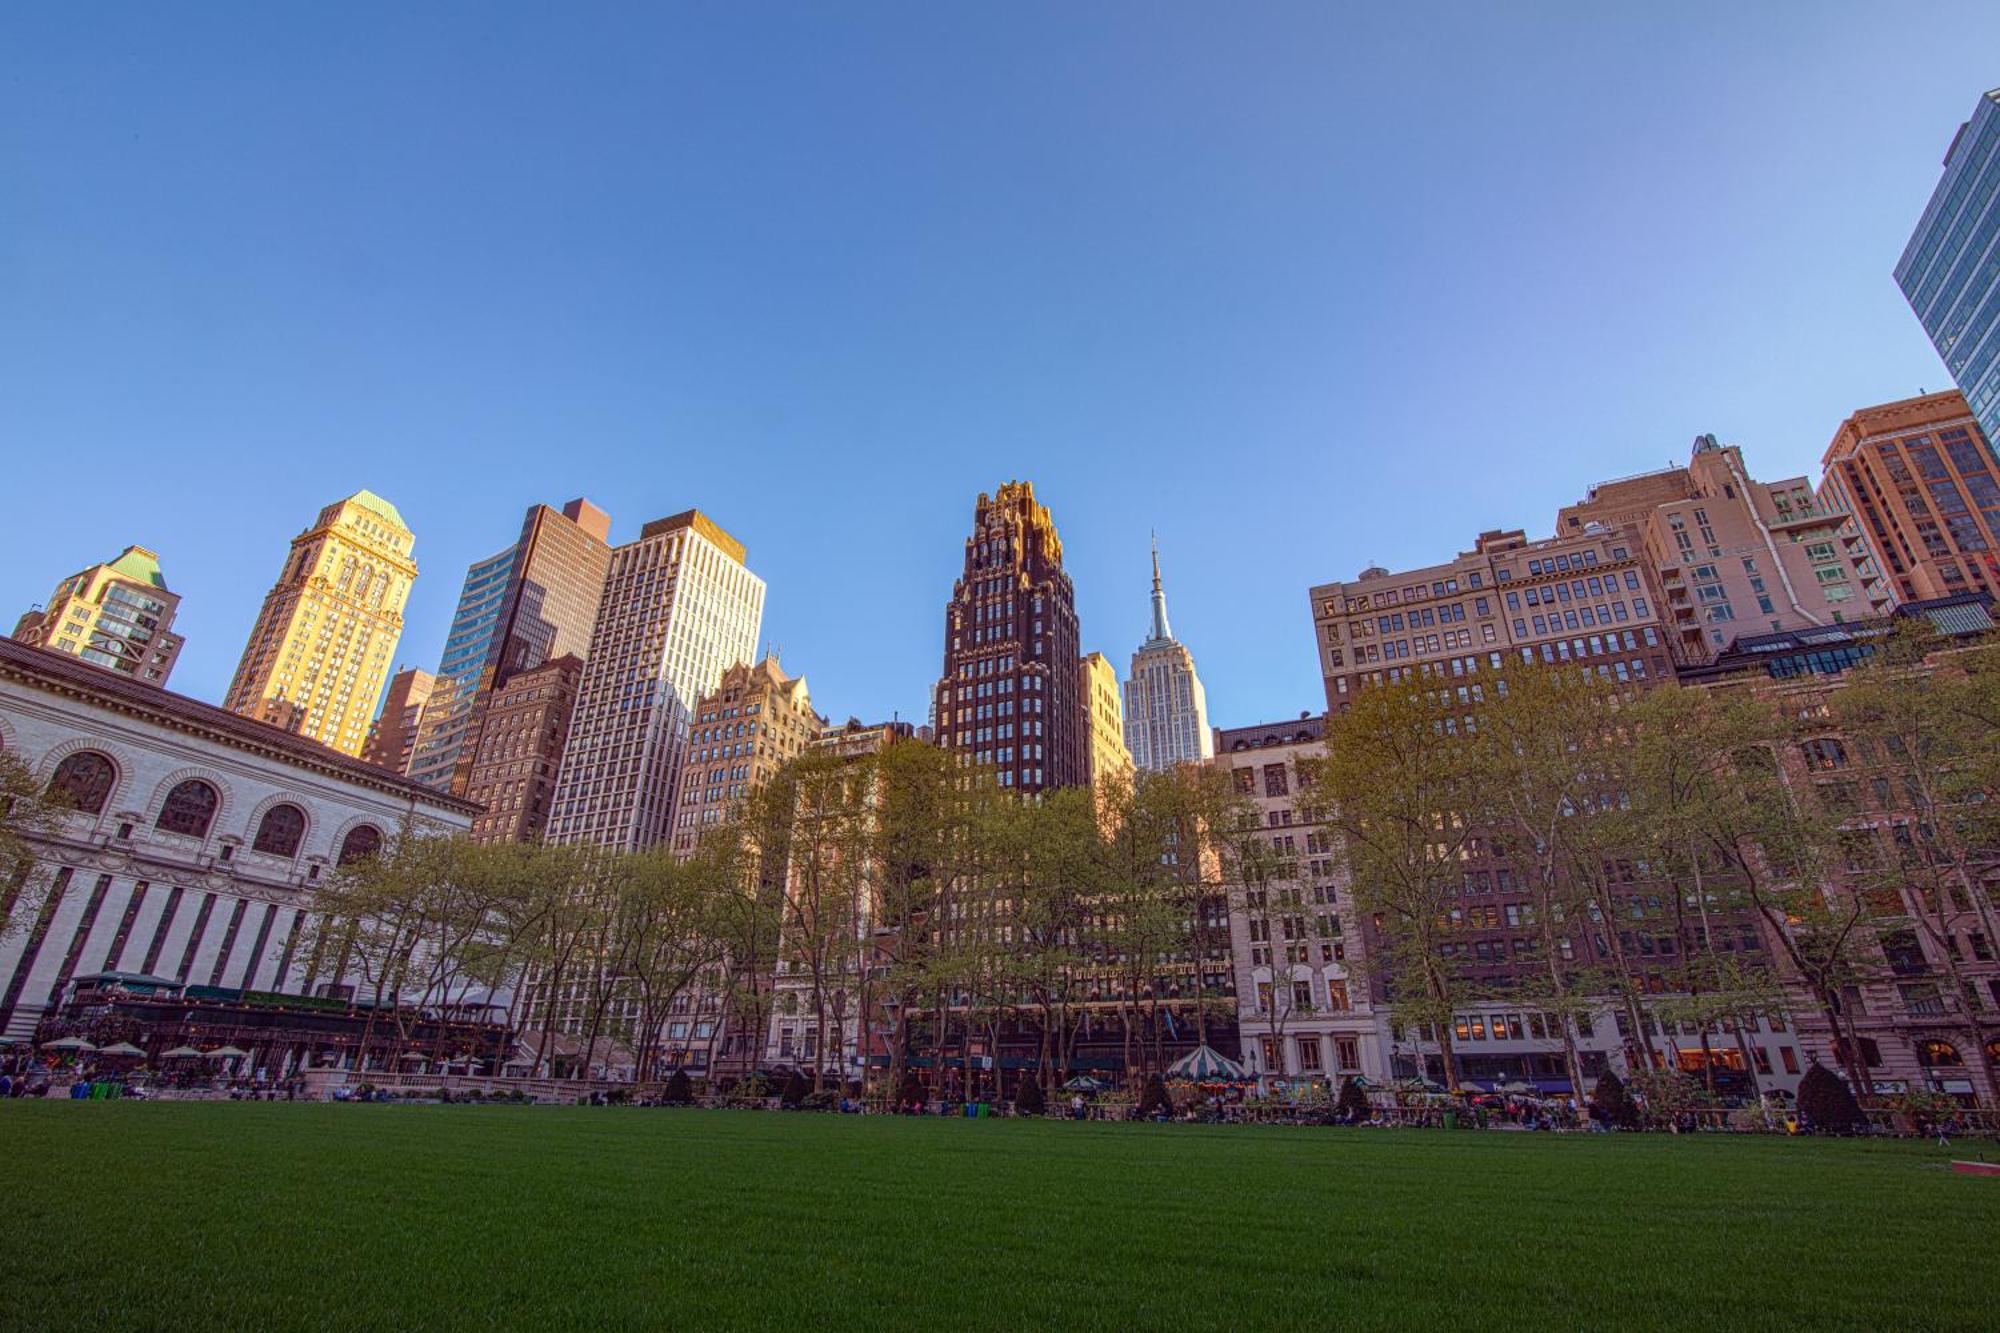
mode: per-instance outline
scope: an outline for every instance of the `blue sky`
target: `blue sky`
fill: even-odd
[[[1948,381],[1889,277],[1957,125],[2000,75],[2000,6],[853,5],[11,6],[0,20],[0,613],[9,621],[65,575],[136,541],[160,551],[189,642],[175,686],[217,700],[288,541],[322,504],[366,485],[393,499],[416,530],[422,569],[399,658],[433,667],[465,566],[510,542],[526,504],[588,494],[628,538],[644,520],[698,505],[742,538],[769,590],[765,629],[829,714],[921,718],[941,657],[941,617],[977,492],[1031,478],[1062,528],[1087,645],[1123,665],[1147,627],[1147,532],[1159,530],[1176,632],[1197,654],[1216,723],[1235,726],[1322,705],[1305,590],[1312,582],[1449,557],[1490,526],[1542,531],[1593,481],[1678,462],[1701,431],[1741,444],[1766,479],[1809,471],[1844,414]]]

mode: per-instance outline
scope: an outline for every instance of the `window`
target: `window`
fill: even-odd
[[[1357,1038],[1340,1036],[1335,1038],[1336,1056],[1339,1067],[1343,1070],[1359,1069],[1358,1044]]]
[[[156,829],[201,838],[207,835],[220,801],[218,790],[205,781],[190,779],[179,784],[169,792],[156,821]]]
[[[81,751],[63,758],[52,776],[48,788],[50,794],[65,799],[72,808],[85,814],[97,814],[102,812],[116,779],[116,771],[110,760],[102,754],[91,751]]]
[[[306,824],[305,814],[297,807],[289,804],[280,804],[267,811],[260,822],[253,841],[253,851],[288,857],[296,855],[304,835]]]
[[[381,850],[382,836],[379,830],[370,825],[363,824],[351,829],[343,840],[337,858],[337,864],[344,866],[375,856]]]
[[[1300,1070],[1308,1072],[1322,1070],[1322,1048],[1320,1038],[1316,1035],[1297,1037]]]

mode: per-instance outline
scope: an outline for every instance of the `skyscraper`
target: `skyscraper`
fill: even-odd
[[[699,511],[691,510],[646,524],[638,540],[613,549],[563,757],[546,841],[634,849],[666,841],[672,825],[674,790],[695,705],[732,664],[750,659],[757,645],[765,587],[746,567],[744,546]]]
[[[277,581],[266,597],[224,701],[229,710],[299,733],[349,755],[360,755],[403,625],[402,613],[418,570],[412,556],[414,537],[392,504],[365,489],[322,509],[312,525],[296,537]]]
[[[138,546],[128,546],[115,560],[88,568],[67,578],[54,589],[45,608],[28,611],[17,624],[13,636],[18,641],[71,654],[150,685],[164,686],[184,642],[181,636],[170,631],[180,598],[167,589],[156,554]]]
[[[1123,713],[1116,669],[1102,653],[1093,652],[1084,656],[1079,662],[1080,684],[1090,760],[1090,784],[1103,800],[1131,781],[1135,766],[1126,744]]]
[[[437,683],[432,673],[407,667],[393,675],[380,712],[371,725],[360,758],[398,774],[406,774],[425,712]]]
[[[1204,762],[1213,756],[1213,737],[1208,724],[1205,693],[1190,651],[1173,637],[1168,618],[1156,543],[1152,555],[1152,621],[1149,636],[1134,653],[1125,690],[1124,723],[1127,747],[1137,768],[1162,773],[1182,763]]]
[[[465,796],[485,809],[472,823],[472,839],[481,843],[538,841],[545,828],[573,713],[583,660],[567,654],[515,673],[489,693],[477,729],[477,747]]]
[[[1992,457],[1992,443],[2000,438],[2000,88],[1983,94],[1970,120],[1961,126],[1946,153],[1943,174],[1895,270],[1896,280],[1981,425]]]
[[[1088,783],[1090,771],[1080,693],[1079,634],[1072,582],[1062,566],[1062,544],[1048,509],[1035,500],[1032,483],[1008,482],[993,495],[978,496],[972,533],[965,541],[963,569],[946,612],[944,668],[934,703],[938,743],[973,762],[992,767],[1001,786],[1029,792]]]
[[[478,722],[493,691],[515,673],[562,655],[586,656],[610,556],[608,515],[580,497],[557,510],[542,504],[528,509],[518,540],[511,547],[470,566],[439,664],[437,686],[410,761],[409,775],[437,789],[464,795],[478,744]]]
[[[1947,391],[1860,410],[1843,422],[1825,453],[1820,493],[1827,503],[1855,515],[1900,603],[1967,592],[2000,591],[2000,571],[1993,562],[2000,547],[2000,490],[1994,453],[1960,393]]]

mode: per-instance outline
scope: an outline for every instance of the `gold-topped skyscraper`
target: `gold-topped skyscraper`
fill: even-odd
[[[401,634],[404,607],[418,571],[412,556],[414,537],[392,504],[365,489],[324,508],[308,529],[295,538],[279,579],[267,595],[225,699],[229,710],[277,725],[351,755],[360,755]]]

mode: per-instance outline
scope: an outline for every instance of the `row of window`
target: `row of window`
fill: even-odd
[[[47,785],[50,794],[63,798],[72,809],[87,814],[102,814],[117,780],[117,769],[108,757],[96,751],[79,751],[61,760]],[[216,786],[201,779],[187,779],[169,791],[154,822],[157,829],[196,838],[206,838],[222,800]],[[307,829],[307,816],[299,806],[282,802],[264,812],[252,841],[252,851],[290,858],[298,853]],[[350,830],[343,840],[337,860],[342,865],[376,854],[383,840],[379,830],[365,823]]]

